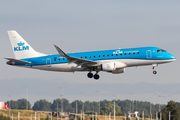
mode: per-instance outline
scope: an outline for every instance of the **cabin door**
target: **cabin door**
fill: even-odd
[[[146,53],[147,58],[150,59],[152,56],[152,51],[151,50],[147,50]]]
[[[48,58],[47,57],[46,62],[47,67],[51,67],[51,58]]]

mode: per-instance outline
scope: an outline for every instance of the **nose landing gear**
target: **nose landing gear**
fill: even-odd
[[[157,74],[157,70],[156,72],[155,67],[159,66],[156,64],[152,64],[153,68],[153,74]]]
[[[157,74],[157,70],[156,72],[154,69],[153,74]]]
[[[97,80],[101,77],[98,75],[98,71],[94,76],[93,73],[89,72],[87,75],[88,78],[90,78],[94,77],[95,80]]]

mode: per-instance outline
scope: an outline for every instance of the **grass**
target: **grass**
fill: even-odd
[[[112,115],[110,119],[109,118],[109,116],[106,116],[106,119],[105,116],[101,115],[96,117],[98,118],[96,119],[100,120],[114,120],[114,118]],[[116,120],[125,120],[125,116],[116,116]],[[93,115],[86,115],[85,118],[85,120],[91,120],[92,116]],[[151,120],[148,118],[144,118],[144,120]],[[133,116],[131,119],[132,120],[136,120]],[[139,120],[141,120],[143,119],[139,117]],[[126,115],[126,120],[128,120],[127,117]],[[77,116],[82,117],[80,115]],[[156,119],[151,119],[154,120]],[[94,117],[95,117],[95,116],[94,115]],[[95,120],[95,119],[94,118],[94,120]]]
[[[36,111],[30,110],[25,110],[11,109],[11,117],[10,117],[12,120],[12,113],[13,115],[13,120],[18,120],[18,110],[20,114],[20,120],[31,120],[31,114],[32,116],[32,120],[35,120],[35,111],[36,113],[36,120],[46,120],[48,115],[44,113]],[[8,117],[9,115],[9,110],[0,110],[0,114],[4,114],[2,115]],[[101,115],[102,116],[97,116],[97,119],[100,120],[109,120],[109,116],[106,116],[106,119],[105,116]],[[126,117],[122,116],[116,116],[116,120],[125,120],[124,118]],[[85,120],[91,120],[92,116],[90,115],[85,115]],[[110,120],[114,120],[114,118],[115,117],[111,116]],[[55,117],[53,117],[52,120],[57,120],[57,118]],[[145,118],[144,120],[149,120],[149,118]],[[78,115],[80,119],[81,116],[82,115]],[[134,118],[132,118],[132,120],[137,120]],[[142,118],[139,118],[139,120],[142,120]],[[38,115],[39,117],[41,119],[38,119]],[[66,119],[61,119],[64,120]],[[154,120],[156,119],[151,119]],[[60,120],[60,118],[58,119]],[[125,119],[127,120],[127,118]]]
[[[46,119],[48,115],[44,113],[36,111],[30,110],[24,110],[12,109],[10,110],[11,116],[10,118],[12,119],[12,113],[13,115],[13,120],[18,120],[18,112],[19,110],[20,120],[31,120],[31,114],[32,116],[32,120],[35,120],[35,111],[36,113],[36,120],[46,120]],[[2,115],[8,117],[9,115],[9,110],[0,110],[0,114],[4,114]],[[57,118],[53,118],[53,120],[57,120]],[[39,117],[41,119],[38,119],[38,115]]]

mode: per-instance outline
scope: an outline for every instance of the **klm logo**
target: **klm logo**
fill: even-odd
[[[107,65],[107,69],[110,69],[110,65]]]
[[[17,43],[18,47],[14,47],[14,51],[20,51],[29,50],[29,46],[24,46],[25,43],[22,43],[20,40],[20,43]]]
[[[117,50],[114,52],[112,53],[115,54],[119,54],[123,53],[123,51]]]

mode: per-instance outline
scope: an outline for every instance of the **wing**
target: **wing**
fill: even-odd
[[[101,64],[97,61],[88,60],[75,57],[73,57],[69,56],[62,51],[58,46],[54,45],[59,54],[60,55],[66,58],[67,58],[67,59],[70,63],[74,63],[78,65],[79,66],[88,66],[86,67],[97,66]]]

